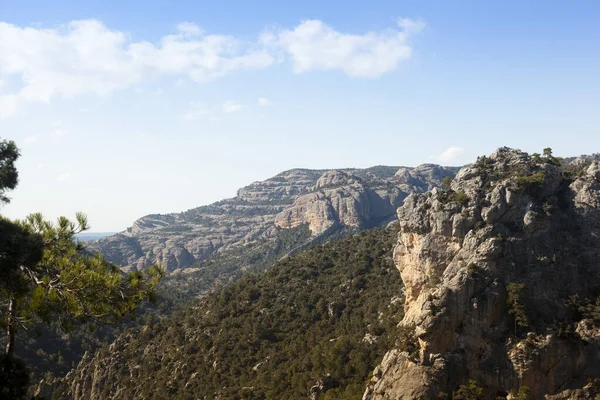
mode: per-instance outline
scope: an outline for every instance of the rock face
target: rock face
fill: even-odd
[[[596,161],[580,162],[575,175],[567,179],[557,160],[552,157],[532,156],[514,149],[501,148],[489,157],[480,157],[476,163],[461,170],[452,182],[450,190],[435,189],[425,194],[410,194],[398,211],[400,232],[393,256],[406,288],[405,314],[400,330],[407,333],[376,369],[364,395],[363,400],[445,398],[468,380],[473,380],[484,389],[484,398],[504,398],[522,386],[529,387],[531,398],[584,398],[592,390],[585,379],[600,376],[600,330],[591,312],[580,311],[595,303],[600,287],[600,164]],[[409,182],[412,172],[397,171]]]
[[[291,228],[308,223],[313,236],[327,235],[340,228],[350,227],[359,229],[383,225],[395,217],[395,210],[409,193],[420,193],[438,185],[445,176],[454,176],[458,168],[446,168],[429,164],[415,168],[404,168],[379,166],[366,169],[331,170],[332,171],[298,169],[290,170],[261,182],[256,182],[239,190],[236,197],[176,214],[160,215],[149,215],[141,218],[125,231],[90,244],[91,248],[100,252],[108,259],[126,269],[142,269],[159,262],[170,271],[180,268],[186,268],[209,257],[214,253],[261,240],[272,240],[278,228]],[[399,175],[395,173],[400,170],[404,172]]]

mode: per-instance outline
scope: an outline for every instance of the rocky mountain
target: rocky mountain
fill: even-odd
[[[600,162],[584,158],[573,161],[564,168],[551,154],[531,156],[518,150],[502,148],[488,157],[480,157],[476,163],[461,170],[448,190],[435,189],[426,194],[410,195],[398,212],[400,231],[393,258],[406,288],[405,313],[399,329],[407,333],[399,345],[388,352],[374,372],[363,400],[448,398],[452,392],[471,393],[476,398],[591,399],[600,394],[600,266]]]
[[[444,168],[433,165],[425,165],[415,168],[405,168],[380,166],[364,169],[323,171],[295,170],[285,172],[264,182],[258,182],[239,190],[237,197],[178,214],[148,216],[139,220],[127,231],[91,244],[94,249],[103,251],[108,258],[128,268],[133,264],[142,268],[149,263],[159,261],[172,271],[162,282],[156,294],[156,305],[145,305],[138,313],[138,321],[153,316],[167,316],[194,298],[204,296],[217,287],[235,282],[245,273],[262,271],[282,258],[299,251],[309,245],[339,239],[350,233],[372,226],[385,225],[395,213],[390,204],[397,204],[410,192],[421,192],[439,184],[445,176],[454,175],[456,168]],[[61,376],[80,361],[85,351],[92,353],[104,342],[112,342],[126,327],[139,324],[130,320],[125,324],[97,329],[90,335],[84,329],[66,333],[58,329],[41,327],[42,335],[30,335],[23,331],[19,338],[19,356],[27,361],[36,382],[50,374]],[[319,196],[318,200],[310,200],[313,195]]]
[[[456,175],[457,168],[427,164],[414,168],[378,166],[366,169],[322,170],[292,169],[261,182],[256,182],[239,190],[236,197],[179,213],[162,215],[156,214],[142,217],[125,231],[88,245],[93,249],[99,251],[109,260],[127,269],[134,268],[142,269],[157,262],[161,264],[170,271],[189,267],[210,257],[216,253],[263,241],[272,241],[277,235],[278,228],[289,229],[308,223],[312,238],[329,235],[344,227],[360,229],[384,225],[395,218],[395,210],[409,193],[422,193],[439,185],[444,177]]]
[[[450,183],[417,189],[403,199],[397,211],[397,228],[370,231],[295,253],[263,273],[248,276],[205,297],[179,313],[125,334],[93,356],[90,352],[59,388],[61,398],[141,398],[274,399],[284,398],[389,400],[404,399],[591,399],[600,397],[600,164],[596,156],[562,160],[553,157],[550,150],[530,155],[515,149],[503,148],[460,170]],[[369,184],[365,177],[346,171],[322,171],[311,189],[273,216],[272,224],[283,232],[309,226],[313,235],[329,231],[337,224],[362,224],[387,218],[368,207],[386,197],[380,186]],[[389,179],[414,180],[415,170],[398,170]],[[361,199],[349,207],[346,197]],[[336,212],[323,212],[324,204]],[[403,282],[396,281],[396,269]],[[399,230],[391,237],[389,229]]]

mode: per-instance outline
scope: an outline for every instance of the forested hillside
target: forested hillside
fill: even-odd
[[[395,327],[403,315],[402,283],[392,261],[392,251],[396,236],[395,228],[367,230],[342,240],[314,247],[282,260],[262,274],[248,275],[232,285],[217,290],[190,307],[163,319],[150,321],[143,327],[126,332],[114,343],[101,349],[96,356],[87,355],[78,368],[69,374],[60,392],[55,393],[55,398],[129,399],[134,398],[159,399],[175,398],[182,399],[280,399],[307,398],[312,394],[322,393],[321,399],[360,399],[369,374],[387,349],[395,343],[398,333]]]

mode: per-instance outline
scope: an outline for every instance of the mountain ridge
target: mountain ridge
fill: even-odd
[[[123,335],[101,353],[89,354],[63,381],[62,389],[79,398],[103,398],[103,388],[126,399],[129,388],[141,394],[149,383],[160,377],[161,393],[151,393],[157,398],[195,396],[187,391],[191,388],[206,398],[282,398],[282,393],[296,393],[290,398],[339,399],[392,400],[400,399],[459,398],[466,393],[483,393],[484,398],[590,399],[600,393],[600,268],[596,260],[600,259],[600,163],[597,156],[560,160],[546,152],[543,156],[505,147],[461,169],[453,180],[424,193],[413,192],[404,199],[396,214],[398,233],[391,243],[374,245],[372,231],[364,231],[355,236],[368,239],[361,245],[348,236],[344,251],[340,251],[341,241],[308,249],[261,274],[251,275],[225,288],[217,288],[207,298],[222,305],[200,310],[192,306],[185,309],[187,326],[201,327],[181,332],[177,317],[155,330],[156,325],[141,329],[160,343],[150,349],[135,351],[137,335]],[[259,375],[275,360],[263,352],[286,343],[284,350],[296,349],[304,334],[299,328],[282,331],[295,322],[294,313],[301,308],[304,318],[334,317],[365,307],[377,318],[364,326],[358,320],[340,325],[359,329],[350,341],[326,336],[315,353],[306,348],[301,354],[316,356],[300,372],[295,365],[273,379],[261,380],[261,387],[239,385],[235,372],[227,384],[218,377],[232,368],[251,383],[255,373]],[[367,378],[361,356],[354,351],[365,343],[376,343],[379,334],[385,334],[385,345],[369,356],[369,364],[381,360]],[[348,175],[329,170],[317,186],[333,190],[349,190],[355,182],[347,182]],[[320,301],[312,292],[315,280],[332,278],[336,284],[322,293],[344,296]],[[390,307],[404,302],[403,312],[389,315],[370,306],[379,285],[385,294],[377,307]],[[369,295],[363,293],[368,266],[383,265],[380,276],[370,281]],[[400,274],[403,286],[387,287],[392,265]],[[363,384],[345,378],[359,367]],[[294,203],[300,216],[307,214],[306,202]],[[346,272],[346,261],[339,254],[352,258],[355,270]],[[224,348],[234,345],[241,354],[233,358]],[[278,276],[281,265],[296,277]],[[306,222],[282,232],[308,228]],[[251,337],[251,349],[245,339],[232,339],[238,335]],[[302,329],[314,328],[309,321],[302,321]],[[286,363],[296,361],[292,356],[276,361]],[[332,323],[332,319],[314,324],[325,327]],[[334,358],[319,361],[320,353]],[[190,354],[199,361],[186,362]],[[205,328],[227,321],[222,327]],[[284,289],[279,283],[294,284]],[[172,336],[180,350],[174,350]],[[219,352],[227,358],[214,358]],[[277,302],[261,303],[276,298]]]
[[[331,231],[336,227],[353,227],[359,229],[367,227],[384,225],[389,218],[393,218],[396,209],[410,192],[423,192],[441,184],[442,179],[457,173],[458,167],[444,167],[432,164],[424,164],[417,167],[376,166],[364,169],[315,170],[299,168],[287,170],[263,181],[257,181],[239,189],[235,197],[176,213],[147,215],[138,219],[127,229],[112,236],[90,243],[88,247],[103,254],[106,258],[125,269],[142,269],[159,262],[169,271],[191,267],[209,258],[214,253],[263,240],[272,241],[277,227],[286,229],[308,223],[313,237]]]

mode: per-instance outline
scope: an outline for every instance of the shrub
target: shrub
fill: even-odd
[[[475,380],[470,380],[465,384],[461,385],[452,395],[452,400],[477,400],[482,399],[483,388],[478,386]]]
[[[454,201],[461,205],[463,207],[468,205],[469,201],[469,197],[463,192],[456,192],[454,196]]]
[[[452,181],[452,178],[448,176],[447,176],[442,180],[441,185],[444,190],[450,190],[451,185]]]
[[[517,400],[530,400],[530,390],[528,386],[520,386],[518,390],[519,391],[513,391],[512,394],[514,399]]]
[[[511,315],[513,315],[515,327],[515,333],[517,332],[517,328],[520,327],[525,328],[529,326],[527,315],[523,303],[522,294],[525,284],[512,282],[507,285],[507,290],[508,296],[507,300],[508,312]]]

